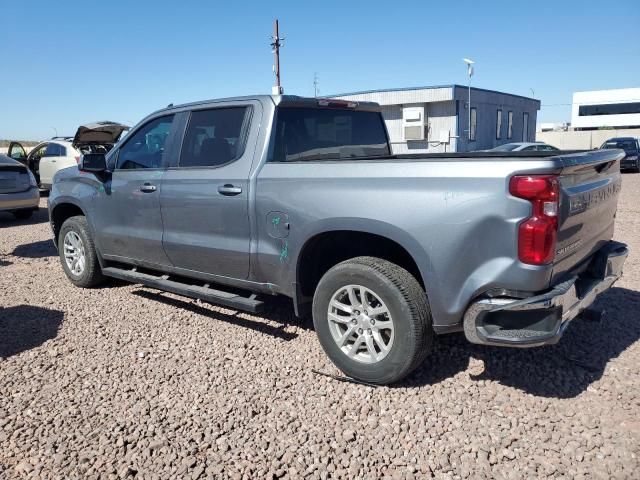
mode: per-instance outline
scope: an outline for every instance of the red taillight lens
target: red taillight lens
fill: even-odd
[[[547,175],[533,175],[529,176],[515,176],[510,179],[509,192],[516,197],[525,199],[530,201],[532,205],[532,215],[519,226],[518,239],[518,252],[520,261],[527,264],[542,265],[552,262],[555,256],[555,249],[557,237],[558,221],[557,217],[558,213],[559,186],[557,176]]]
[[[80,163],[80,159],[81,157],[79,156],[75,156],[75,159],[78,165]]]

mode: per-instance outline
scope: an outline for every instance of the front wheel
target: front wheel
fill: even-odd
[[[96,249],[91,236],[86,218],[83,216],[75,216],[67,219],[63,224],[60,230],[58,238],[58,247],[61,263],[66,275],[73,284],[80,287],[93,287],[97,286],[103,282],[105,278],[102,274],[97,255]]]
[[[330,269],[321,279],[315,293],[313,303],[313,317],[315,329],[323,349],[335,365],[347,375],[355,379],[376,384],[387,384],[399,381],[421,364],[432,347],[433,334],[431,317],[426,294],[416,279],[406,270],[388,261],[372,257],[358,257],[343,262]]]

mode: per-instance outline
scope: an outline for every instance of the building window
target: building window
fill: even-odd
[[[476,139],[477,121],[477,109],[473,106],[470,111],[470,122],[469,137],[469,141],[475,141]]]
[[[636,102],[634,103],[602,104],[603,105],[585,105],[579,106],[579,116],[615,115],[628,114],[636,114],[640,113],[640,102]]]
[[[502,110],[498,108],[497,112],[496,123],[496,139],[501,139],[502,119]]]
[[[523,116],[523,126],[522,137],[522,141],[526,142],[529,138],[528,134],[529,120],[529,113],[524,111]]]
[[[507,138],[510,139],[512,138],[513,130],[513,113],[514,112],[510,111],[508,113],[508,125]]]

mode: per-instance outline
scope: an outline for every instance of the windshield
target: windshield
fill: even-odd
[[[508,143],[510,144],[505,144],[491,149],[491,151],[506,152],[513,151],[519,147],[521,146],[521,144],[515,143]]]
[[[283,107],[278,109],[274,152],[271,162],[333,160],[349,160],[385,156],[390,155],[386,132],[381,114],[377,112],[314,108]]]
[[[636,150],[637,146],[636,141],[632,140],[619,140],[617,141],[608,141],[604,143],[601,147],[601,149],[615,149],[632,150]]]

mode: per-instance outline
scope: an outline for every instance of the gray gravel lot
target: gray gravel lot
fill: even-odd
[[[0,478],[380,478],[639,478],[640,437],[640,175],[625,175],[615,237],[632,247],[624,278],[598,302],[609,311],[604,324],[576,320],[559,345],[531,350],[513,350],[471,346],[458,334],[438,338],[435,353],[402,385],[392,388],[376,388],[341,382],[312,373],[312,369],[338,373],[323,354],[309,321],[297,322],[287,299],[269,301],[267,315],[257,317],[115,281],[99,290],[77,290],[65,279],[53,246],[45,210],[26,223],[0,214]]]

